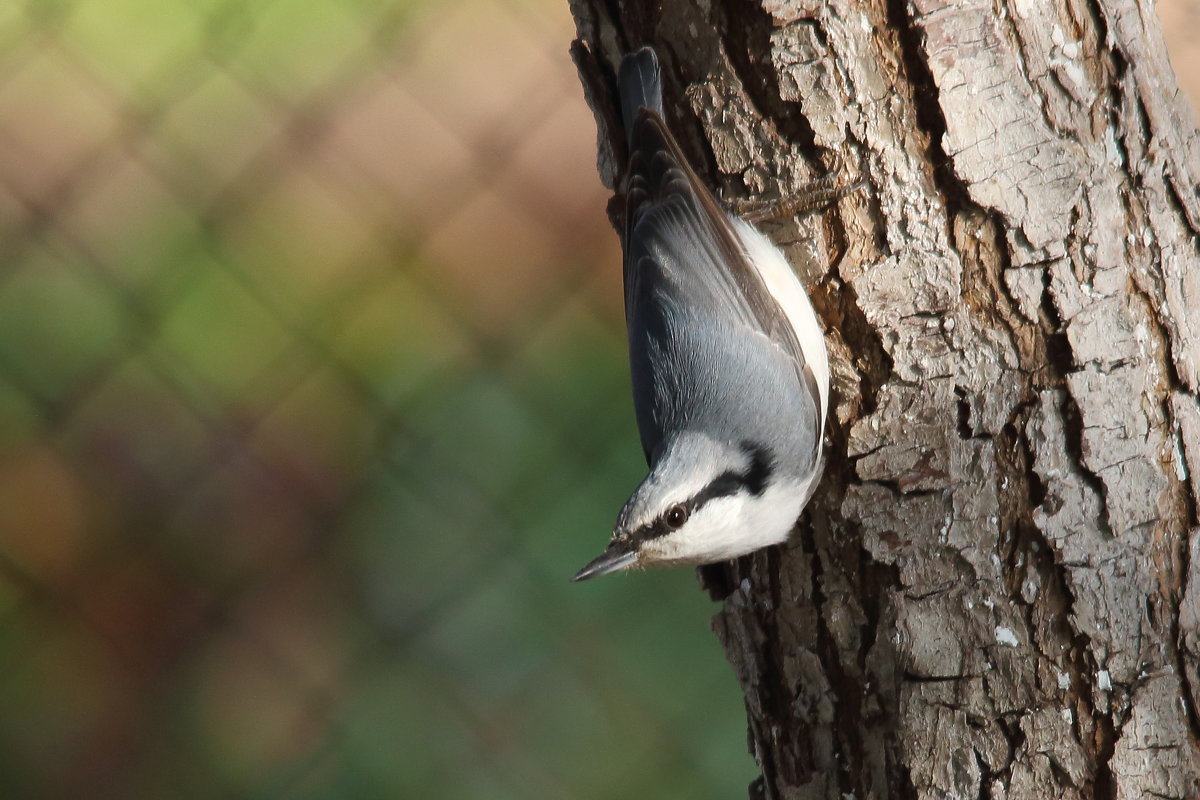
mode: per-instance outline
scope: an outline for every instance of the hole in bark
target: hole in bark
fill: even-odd
[[[1046,338],[1048,364],[1057,376],[1061,378],[1067,374],[1074,371],[1073,357],[1067,336],[1064,332],[1050,334]]]
[[[966,390],[960,386],[954,386],[954,392],[957,398],[957,432],[960,438],[964,440],[973,439],[975,435],[970,425],[970,406],[967,396]]]

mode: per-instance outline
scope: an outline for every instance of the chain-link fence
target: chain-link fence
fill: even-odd
[[[594,167],[595,130],[566,51],[572,32],[564,2],[532,0],[261,0],[30,0],[0,9],[0,797],[424,797],[738,797],[754,770],[742,747],[740,696],[706,623],[710,610],[687,570],[570,587],[566,578],[602,547],[620,502],[641,474],[623,355],[618,256]]]

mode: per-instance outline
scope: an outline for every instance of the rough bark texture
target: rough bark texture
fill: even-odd
[[[807,281],[829,333],[836,393],[826,478],[790,547],[767,550],[723,569],[724,603],[713,624],[744,688],[752,749],[764,773],[751,794],[775,798],[911,798],[1200,797],[1200,405],[1200,139],[1169,67],[1153,8],[1126,0],[1007,0],[969,4],[944,0],[701,0],[655,3],[573,0],[579,35],[573,49],[589,100],[598,115],[601,176],[616,187],[623,155],[609,86],[620,54],[639,44],[655,44],[665,65],[669,119],[699,168],[727,199],[776,196],[839,165],[865,173],[870,187],[826,213],[765,226]]]

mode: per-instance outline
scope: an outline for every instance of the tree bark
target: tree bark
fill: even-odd
[[[698,168],[726,198],[778,197],[838,166],[863,173],[869,186],[823,214],[763,226],[805,278],[828,333],[835,388],[825,479],[791,542],[708,572],[724,602],[713,623],[744,690],[753,753],[763,772],[750,794],[770,798],[1183,798],[1200,796],[1200,297],[1200,136],[1172,75],[1153,8],[1126,0],[998,0],[970,5],[943,0],[702,0],[654,3],[572,0],[579,36],[572,49],[599,125],[600,175],[615,188],[625,156],[610,85],[620,54],[642,44],[654,44],[664,65],[668,119]]]

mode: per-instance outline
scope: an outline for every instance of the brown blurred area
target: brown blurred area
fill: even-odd
[[[1190,100],[1194,117],[1200,106],[1200,0],[1159,0],[1154,7],[1162,23],[1169,56],[1180,87]]]

